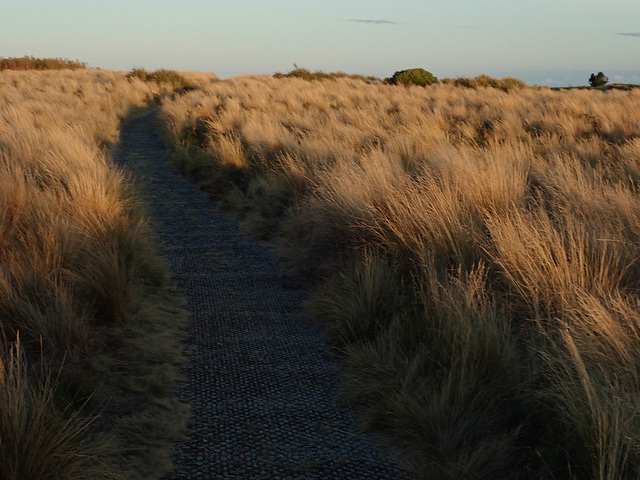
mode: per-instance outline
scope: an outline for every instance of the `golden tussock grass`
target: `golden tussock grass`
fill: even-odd
[[[307,310],[325,327],[344,364],[346,387],[365,425],[392,441],[420,478],[593,478],[640,478],[640,425],[637,414],[640,403],[639,270],[640,91],[553,91],[542,88],[524,88],[509,92],[491,88],[464,89],[451,85],[399,88],[346,79],[327,82],[248,76],[215,83],[162,104],[166,135],[177,164],[224,206],[234,210],[251,236],[270,239],[291,266],[317,283]]]
[[[127,81],[123,72],[81,71],[48,72],[0,72],[0,325],[3,332],[0,343],[0,478],[41,479],[52,478],[157,478],[170,468],[166,445],[179,436],[185,420],[185,407],[164,398],[175,379],[174,365],[180,361],[180,325],[185,315],[166,291],[166,273],[153,244],[150,229],[129,178],[109,160],[109,149],[117,140],[120,121],[136,108],[144,107],[153,97],[167,91],[159,86]],[[147,417],[154,417],[153,428],[165,430],[157,433],[134,425]]]

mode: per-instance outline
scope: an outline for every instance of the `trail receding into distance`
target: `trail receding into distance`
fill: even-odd
[[[305,289],[303,283],[286,273],[267,246],[246,241],[236,225],[219,213],[206,194],[189,185],[169,163],[165,147],[155,133],[156,112],[151,112],[131,118],[123,125],[120,144],[115,154],[116,161],[130,170],[141,190],[174,278],[187,301],[192,317],[189,328],[190,356],[182,371],[185,379],[178,392],[179,398],[191,405],[193,415],[187,440],[173,450],[176,469],[173,479],[386,479],[407,478],[406,474],[364,434],[357,430],[351,412],[339,401],[337,368],[327,354],[323,333],[305,319],[301,306]]]

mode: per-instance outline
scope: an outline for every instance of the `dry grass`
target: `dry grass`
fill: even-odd
[[[0,451],[2,478],[38,479],[51,478],[157,478],[171,467],[166,454],[168,442],[175,438],[184,422],[185,408],[165,399],[175,379],[174,366],[180,360],[179,331],[184,314],[166,293],[166,271],[154,248],[147,220],[126,175],[110,162],[108,148],[117,141],[120,119],[166,90],[158,86],[127,82],[124,73],[98,71],[25,72],[0,71],[0,325],[4,334],[0,343]],[[149,428],[136,430],[133,425],[152,415]],[[151,432],[162,424],[164,432]]]
[[[369,85],[353,79],[318,82],[257,76],[226,80],[163,104],[166,135],[178,165],[225,207],[234,210],[251,236],[271,239],[287,262],[317,283],[308,310],[329,332],[331,342],[343,359],[347,389],[367,426],[391,438],[420,478],[630,479],[640,477],[640,385],[639,208],[640,154],[640,91],[556,91],[540,88],[523,88],[508,92],[476,85],[475,90],[440,84],[428,88]]]

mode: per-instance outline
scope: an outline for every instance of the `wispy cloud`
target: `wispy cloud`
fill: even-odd
[[[365,19],[348,19],[349,22],[368,24],[385,25],[401,25],[401,23],[393,21],[387,20]]]
[[[617,33],[616,35],[624,36],[639,37],[640,37],[640,32],[629,32],[627,33]]]

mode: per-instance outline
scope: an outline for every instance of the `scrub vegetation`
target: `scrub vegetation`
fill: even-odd
[[[38,58],[31,56],[27,56],[23,57],[0,57],[0,70],[17,70],[21,71],[28,70],[73,70],[86,69],[88,65],[84,62],[81,62],[77,60],[73,60],[58,58]]]
[[[286,73],[278,72],[274,74],[274,78],[297,78],[312,81],[316,80],[321,81],[329,80],[327,81],[335,80],[339,78],[350,78],[364,81],[368,83],[382,83],[382,79],[372,76],[364,76],[356,74],[349,74],[342,72],[326,72],[319,70],[313,72],[305,68],[299,67],[294,65],[294,69]]]
[[[158,69],[152,72],[150,72],[142,68],[134,68],[126,75],[129,80],[136,79],[147,82],[154,82],[158,84],[167,84],[175,88],[186,90],[190,90],[195,88],[194,84],[182,74],[173,70],[163,69]]]
[[[506,88],[476,81],[473,87],[443,82],[426,87],[373,85],[351,78],[335,78],[331,83],[258,76],[226,80],[163,102],[162,115],[176,165],[223,207],[235,213],[251,237],[270,241],[289,265],[314,283],[307,311],[325,330],[343,366],[346,390],[364,425],[396,447],[420,479],[632,479],[640,477],[640,263],[640,140],[640,91],[554,90],[513,85]]]
[[[168,89],[154,84],[127,81],[124,73],[97,71],[24,72],[7,70],[0,72],[0,478],[27,480],[46,479],[159,478],[170,469],[168,445],[182,435],[188,410],[169,396],[181,357],[179,341],[185,312],[169,287],[167,273],[156,252],[148,223],[129,177],[110,161],[110,148],[116,143],[121,119]]]
[[[518,90],[526,87],[526,83],[524,81],[511,77],[507,77],[499,79],[482,74],[472,78],[460,77],[449,79],[443,79],[442,82],[448,84],[458,87],[474,88],[485,87],[497,88],[505,91]]]

